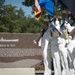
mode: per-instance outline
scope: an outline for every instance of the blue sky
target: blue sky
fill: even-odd
[[[5,0],[5,5],[12,4],[10,5],[17,6],[19,10],[20,6],[24,11],[26,16],[28,16],[30,14],[32,16],[31,12],[32,8],[31,7],[27,7],[23,5],[22,6],[22,2],[25,0]]]

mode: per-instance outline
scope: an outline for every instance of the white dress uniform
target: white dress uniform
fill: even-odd
[[[41,46],[43,58],[45,71],[44,70],[44,75],[51,75],[51,60],[50,55],[51,57],[50,52],[51,52],[50,49],[50,43],[49,45],[50,41],[50,35],[49,28],[47,29],[46,30],[41,38],[40,42],[41,40],[41,45],[40,43]]]
[[[52,33],[53,38],[52,36],[51,47],[51,52],[53,60],[54,70],[55,74],[54,72],[54,75],[61,75],[61,69],[60,62],[60,58],[58,46],[58,31],[56,30],[57,28],[60,29],[59,25],[56,24],[60,23],[57,21],[55,23],[57,26],[54,27],[56,28],[53,32],[52,30],[53,35]]]
[[[54,70],[55,74],[53,75],[61,75],[61,72],[60,59],[58,47],[58,40],[56,36],[54,35],[57,35],[54,31],[51,43],[51,52],[53,60]]]
[[[70,35],[71,39],[70,37],[69,40],[67,48],[69,55],[68,53],[69,59],[69,66],[71,74],[71,75],[75,75],[75,38],[73,36],[73,40],[71,36]],[[71,24],[66,21],[65,26],[67,27],[69,34],[75,27],[70,25]]]
[[[66,40],[63,38],[59,37],[58,39],[59,47],[60,54],[62,67],[63,68],[62,71],[62,75],[70,75],[68,64],[67,56],[68,57],[67,47],[65,47],[66,44]]]

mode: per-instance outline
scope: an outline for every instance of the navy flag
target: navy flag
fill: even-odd
[[[47,11],[46,12],[51,16],[54,16],[54,0],[39,0],[39,3],[42,8],[45,8],[43,9]]]

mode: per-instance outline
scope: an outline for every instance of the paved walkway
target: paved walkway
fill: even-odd
[[[41,62],[40,60],[32,59],[24,59],[26,60],[21,60],[13,62],[0,62],[0,68],[29,68],[34,65]]]

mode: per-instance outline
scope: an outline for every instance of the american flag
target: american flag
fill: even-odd
[[[34,15],[37,20],[40,18],[41,14],[41,8],[39,4],[39,0],[35,0],[34,12]]]

